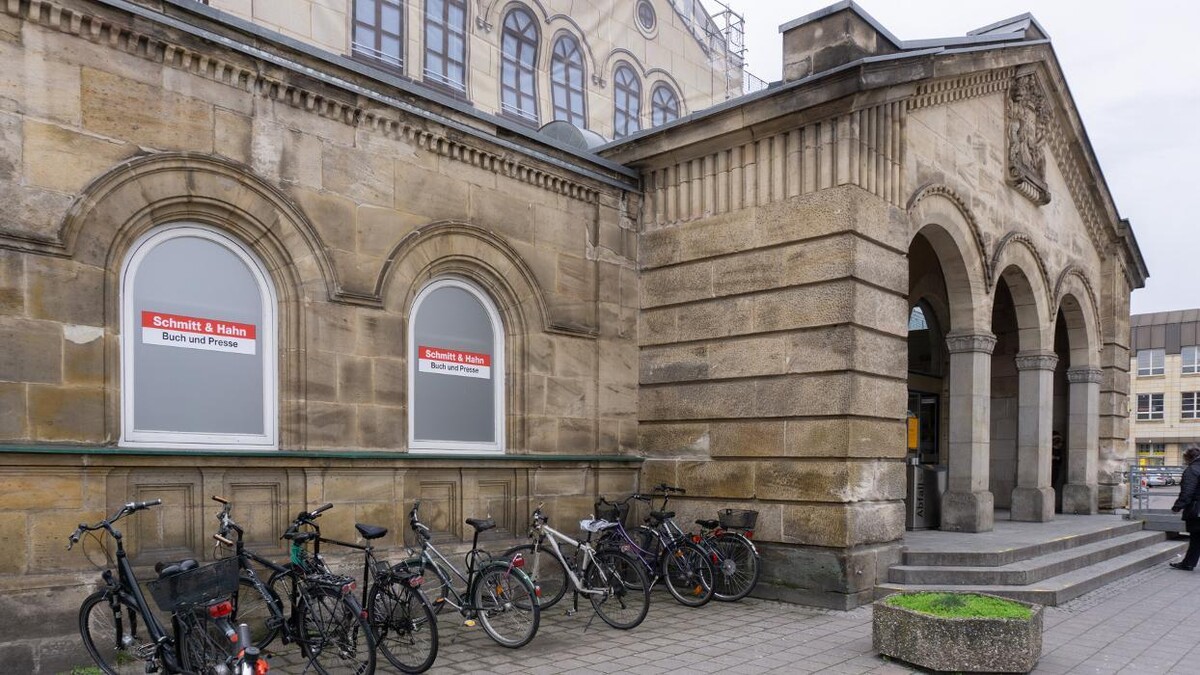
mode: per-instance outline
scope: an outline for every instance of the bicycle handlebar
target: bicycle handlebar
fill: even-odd
[[[131,502],[127,503],[113,515],[93,525],[89,525],[85,523],[80,523],[74,532],[68,537],[69,542],[66,550],[71,550],[79,540],[83,533],[104,529],[112,532],[111,525],[124,517],[138,511],[162,504],[162,499],[156,499],[140,502]]]
[[[686,494],[686,490],[682,488],[674,486],[670,486],[664,483],[661,483],[652,488],[652,492],[673,493]]]
[[[419,536],[426,541],[430,539],[432,535],[430,528],[419,521],[419,517],[418,513],[420,504],[420,500],[415,500],[412,510],[410,512],[410,528]]]

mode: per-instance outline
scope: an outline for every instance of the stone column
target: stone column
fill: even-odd
[[[1045,522],[1053,519],[1055,508],[1055,494],[1051,483],[1053,395],[1053,375],[1059,358],[1051,351],[1029,351],[1016,354],[1016,366],[1019,372],[1017,472],[1017,486],[1012,493],[1011,519],[1015,521]]]
[[[997,338],[989,332],[949,333],[946,341],[950,359],[949,386],[949,486],[941,501],[941,529],[949,531],[976,532],[992,531],[994,522],[994,500],[989,488],[990,450],[991,355]]]
[[[1067,483],[1064,487],[1063,508],[1064,513],[1083,514],[1098,514],[1098,495],[1097,482],[1099,439],[1099,410],[1100,388],[1104,372],[1098,367],[1074,367],[1067,371],[1070,404],[1067,443]]]

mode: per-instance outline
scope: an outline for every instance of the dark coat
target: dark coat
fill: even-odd
[[[1190,463],[1184,470],[1181,481],[1180,495],[1172,507],[1172,511],[1182,513],[1188,533],[1200,533],[1200,459]]]

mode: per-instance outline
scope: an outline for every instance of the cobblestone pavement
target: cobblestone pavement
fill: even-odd
[[[871,646],[871,611],[869,606],[842,613],[754,599],[732,604],[714,602],[697,610],[680,606],[664,593],[656,591],[646,622],[631,631],[614,630],[593,617],[589,607],[567,617],[561,604],[544,612],[540,629],[532,644],[515,651],[496,646],[479,627],[466,628],[446,611],[440,621],[440,654],[431,673],[567,673],[576,674],[617,673],[650,674],[675,672],[744,674],[783,673],[894,674],[920,672],[877,656]],[[1043,654],[1035,674],[1150,675],[1156,673],[1189,674],[1200,672],[1200,573],[1183,573],[1161,565],[1104,587],[1060,607],[1047,609]],[[300,673],[294,655],[285,653],[272,660],[272,672]],[[381,657],[380,672],[391,671]]]

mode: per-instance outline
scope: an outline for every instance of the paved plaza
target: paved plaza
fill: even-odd
[[[651,674],[679,672],[744,674],[783,673],[894,674],[920,672],[877,656],[871,646],[871,607],[844,612],[822,610],[751,598],[735,604],[715,603],[699,609],[682,608],[663,592],[656,592],[647,621],[633,631],[610,630],[586,609],[567,617],[561,604],[545,612],[537,638],[524,649],[510,650],[497,646],[478,628],[466,628],[449,613],[442,615],[439,657],[431,673],[569,673],[573,674],[622,673]],[[1200,620],[1200,574],[1179,572],[1161,564],[1046,611],[1043,655],[1034,673],[1055,674],[1195,674],[1200,662],[1200,643],[1195,628]],[[284,663],[287,658],[275,658],[273,672],[300,672]]]

